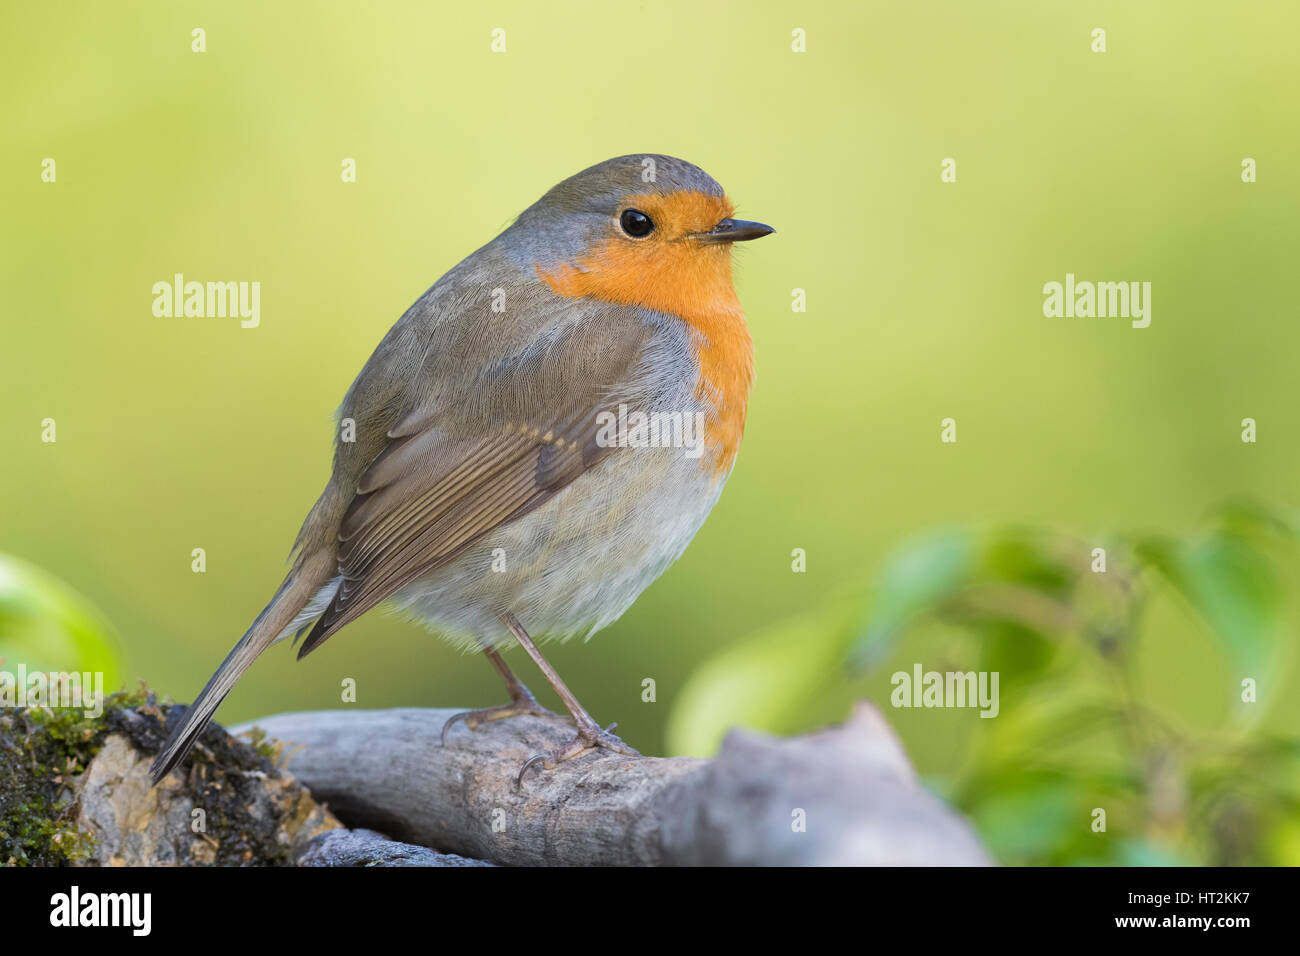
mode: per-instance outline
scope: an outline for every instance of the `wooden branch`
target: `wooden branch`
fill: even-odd
[[[442,854],[428,848],[392,841],[373,831],[362,829],[333,829],[322,833],[314,839],[306,850],[297,857],[296,864],[301,867],[466,867],[492,866],[491,864],[450,854]]]
[[[374,828],[394,839],[448,853],[510,865],[985,865],[990,860],[966,823],[921,787],[895,735],[873,705],[859,702],[846,724],[801,737],[785,740],[747,731],[731,731],[716,758],[628,758],[604,752],[587,753],[550,771],[531,770],[519,788],[514,779],[527,757],[570,740],[573,726],[558,719],[519,717],[471,729],[455,724],[444,748],[439,741],[442,725],[456,711],[445,709],[342,710],[275,715],[235,729],[236,733],[258,727],[285,744],[286,768],[349,826]]]

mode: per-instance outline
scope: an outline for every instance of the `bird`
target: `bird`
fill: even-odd
[[[697,165],[663,154],[629,154],[595,164],[551,187],[500,234],[446,272],[392,326],[356,377],[338,410],[331,477],[296,535],[285,579],[169,734],[150,769],[155,786],[182,761],[241,675],[269,646],[292,637],[301,659],[362,614],[380,605],[407,614],[459,649],[483,653],[507,684],[507,704],[460,713],[445,723],[443,735],[460,720],[470,727],[523,714],[550,715],[506,664],[502,652],[521,646],[557,693],[578,733],[570,743],[531,757],[518,775],[539,764],[547,770],[594,749],[634,757],[639,753],[593,719],[538,649],[540,643],[586,638],[615,621],[682,554],[710,513],[736,463],[754,374],[753,342],[732,279],[732,248],[776,231],[763,223],[733,218],[734,206],[719,183]]]

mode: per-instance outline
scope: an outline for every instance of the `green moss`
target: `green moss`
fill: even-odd
[[[81,710],[38,707],[0,710],[0,863],[11,865],[61,865],[89,857],[94,845],[93,839],[76,827],[77,807],[72,788],[73,778],[83,772],[110,732],[121,729],[123,713],[154,706],[144,687],[137,691],[116,693],[105,699],[103,715],[96,719],[86,718]]]
[[[158,753],[171,727],[183,717],[186,708],[160,703],[143,686],[139,691],[108,696],[101,717],[88,719],[79,710],[38,708],[0,710],[0,865],[64,865],[96,855],[93,837],[78,830],[75,778],[83,773],[110,734],[123,734],[142,755]],[[208,725],[181,768],[187,797],[206,814],[206,832],[220,836],[212,840],[214,864],[221,865],[292,865],[292,849],[283,840],[282,825],[302,810],[299,788],[267,790],[266,777],[273,776],[278,747],[256,730],[250,744],[232,737],[216,724]]]
[[[269,739],[265,731],[258,727],[253,727],[249,733],[249,744],[257,754],[270,760],[275,761],[280,755],[281,747]]]

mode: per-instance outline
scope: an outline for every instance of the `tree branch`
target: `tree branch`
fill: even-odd
[[[487,724],[474,731],[457,724],[442,747],[439,736],[453,709],[408,709],[291,713],[261,719],[232,732],[258,728],[285,744],[285,767],[349,826],[376,828],[394,839],[466,857],[512,865],[985,865],[990,860],[966,823],[921,787],[895,735],[872,704],[858,703],[846,724],[801,737],[783,740],[748,731],[731,731],[716,758],[627,758],[603,752],[587,753],[550,771],[532,770],[518,788],[514,779],[526,758],[570,740],[573,726],[557,719],[522,717]]]

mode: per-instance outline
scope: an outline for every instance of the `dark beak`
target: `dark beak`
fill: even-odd
[[[756,239],[775,233],[774,228],[759,222],[731,219],[722,219],[710,232],[693,234],[692,238],[705,243],[726,243]]]

